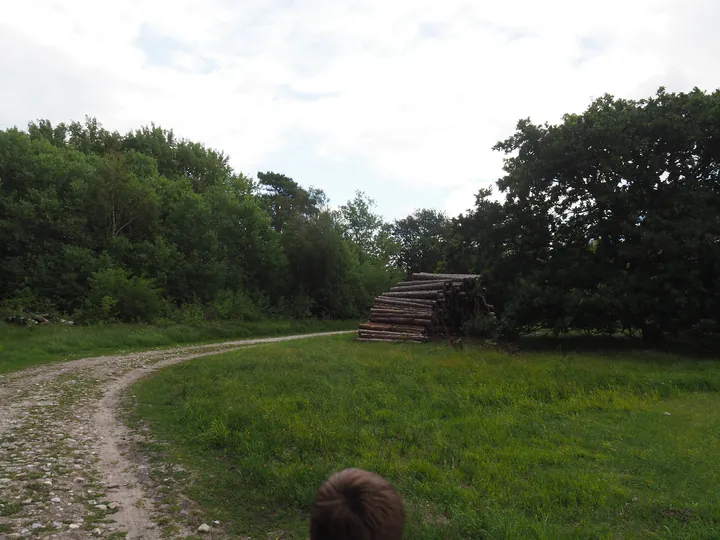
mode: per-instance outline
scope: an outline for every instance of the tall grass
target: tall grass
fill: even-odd
[[[226,321],[210,323],[155,325],[131,324],[111,324],[92,326],[43,325],[27,328],[0,324],[0,373],[18,370],[38,364],[103,354],[126,352],[157,347],[167,347],[180,344],[199,343],[267,336],[349,329],[358,327],[355,321],[283,320],[268,320],[255,322]]]
[[[389,477],[407,500],[410,518],[407,539],[482,538],[593,538],[636,537],[709,538],[720,525],[720,392],[720,365],[709,361],[691,360],[661,353],[626,352],[619,355],[536,353],[514,356],[475,347],[457,351],[441,346],[359,344],[340,336],[299,343],[267,345],[175,366],[136,386],[139,416],[149,421],[158,439],[171,443],[174,455],[199,474],[190,494],[235,526],[234,533],[257,535],[282,528],[293,538],[306,538],[308,506],[317,487],[330,473],[346,466],[366,467]]]

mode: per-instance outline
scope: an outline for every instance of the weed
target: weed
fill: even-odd
[[[8,501],[0,501],[0,516],[12,516],[20,512],[21,506],[19,502],[15,501],[12,502]]]

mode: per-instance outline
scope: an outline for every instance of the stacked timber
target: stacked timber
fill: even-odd
[[[369,322],[360,324],[357,341],[412,342],[423,342],[433,338],[446,338],[459,335],[462,331],[464,324],[476,317],[492,314],[492,307],[485,302],[485,289],[481,286],[480,276],[469,274],[442,274],[416,273],[411,276],[411,280],[401,282],[387,292],[376,298],[371,309]]]

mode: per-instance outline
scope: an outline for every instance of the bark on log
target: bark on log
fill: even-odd
[[[447,287],[449,282],[440,281],[436,281],[431,283],[418,285],[406,286],[396,286],[391,288],[389,292],[396,292],[419,291],[442,291]]]
[[[415,273],[411,276],[413,281],[430,280],[444,280],[461,281],[465,279],[478,280],[482,277],[480,275],[470,274],[443,274],[421,273]]]
[[[426,299],[438,300],[436,299],[442,298],[442,293],[438,291],[407,291],[405,292],[391,292],[383,293],[382,296],[387,297],[406,298],[411,299],[413,298]]]
[[[433,280],[429,281],[402,282],[406,284],[399,283],[390,289],[391,292],[434,290],[442,290],[448,287],[466,287],[465,283],[462,281],[440,280]]]
[[[362,330],[358,332],[360,337],[370,338],[393,339],[415,341],[424,341],[428,338],[424,336],[416,334],[408,333],[374,331]]]
[[[396,334],[410,336],[422,340],[436,336],[449,337],[459,335],[462,331],[463,325],[474,317],[493,313],[491,308],[485,301],[480,275],[468,274],[440,274],[416,273],[411,276],[410,280],[399,283],[375,299],[370,310],[370,321],[359,326],[360,341],[384,341],[393,342],[403,340]]]
[[[374,342],[395,343],[420,343],[423,341],[407,340],[385,339],[367,338],[363,338],[359,337],[354,339],[355,341],[362,342]]]
[[[375,302],[370,308],[385,309],[408,310],[422,310],[424,311],[433,310],[437,307],[436,302],[432,302],[427,304],[411,303],[406,303],[386,302],[381,300]]]
[[[359,325],[360,330],[388,331],[393,332],[399,332],[412,333],[424,335],[426,331],[426,327],[422,326],[397,325],[377,323],[363,323]]]
[[[405,281],[399,282],[394,286],[402,286],[400,287],[428,284],[437,283],[437,280],[416,280],[414,281]]]
[[[395,306],[387,304],[378,304],[371,307],[371,312],[376,310],[383,311],[393,312],[414,313],[423,313],[431,315],[439,311],[440,310],[435,309],[432,307],[421,307],[399,306]]]
[[[434,319],[434,315],[430,314],[426,314],[406,312],[375,312],[370,315],[372,319],[379,317],[402,319],[413,319],[425,321],[430,321]]]
[[[403,312],[416,312],[432,314],[436,311],[433,307],[429,306],[422,307],[402,306],[394,306],[387,304],[379,304],[371,307],[371,311],[376,310],[384,311]]]
[[[393,288],[400,288],[404,290],[413,290],[421,287],[432,288],[442,288],[444,283],[449,283],[449,280],[445,281],[441,280],[430,280],[426,281],[418,281],[400,282],[393,286]]]
[[[374,303],[379,303],[393,305],[422,306],[420,307],[432,306],[436,305],[437,301],[433,300],[419,299],[410,299],[396,298],[381,296],[376,298],[375,299]]]
[[[416,318],[411,318],[395,317],[383,316],[381,317],[371,317],[370,322],[375,323],[379,323],[399,325],[423,326],[427,327],[432,325],[432,319]]]
[[[437,307],[433,305],[416,305],[394,304],[390,304],[379,302],[370,307],[373,309],[391,310],[406,311],[434,311]]]
[[[398,309],[379,307],[375,307],[370,310],[371,313],[377,313],[381,312],[390,313],[403,313],[423,315],[427,316],[431,316],[434,314],[434,310],[430,309],[412,308]]]
[[[415,318],[432,319],[434,313],[430,312],[399,311],[374,310],[370,310],[371,317],[390,317],[411,318]]]

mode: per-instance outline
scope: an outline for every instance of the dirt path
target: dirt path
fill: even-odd
[[[154,370],[190,359],[258,344],[340,334],[348,332],[330,332],[304,335],[236,341],[215,344],[83,359],[33,368],[0,377],[0,538],[103,538],[154,539],[162,536],[155,520],[155,496],[147,480],[147,465],[140,463],[131,450],[133,435],[121,419],[120,403],[125,391],[135,382]],[[179,527],[173,537],[182,538],[197,532]]]

